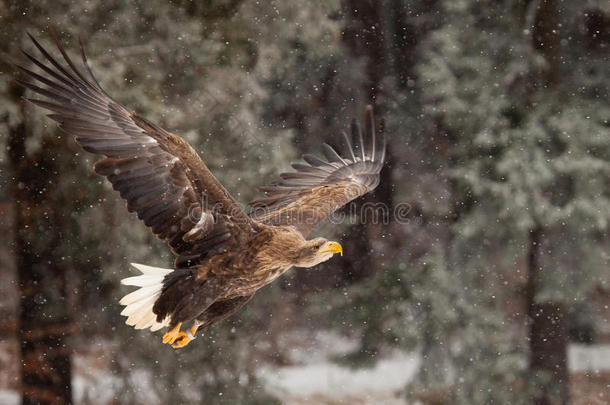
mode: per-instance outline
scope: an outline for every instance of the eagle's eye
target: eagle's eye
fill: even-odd
[[[312,251],[316,251],[319,250],[320,246],[313,246],[312,249]]]

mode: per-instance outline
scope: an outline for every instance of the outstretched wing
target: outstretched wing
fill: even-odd
[[[102,89],[89,68],[81,45],[82,61],[89,77],[85,77],[76,67],[62,47],[56,34],[51,27],[52,36],[67,66],[57,61],[30,35],[31,39],[44,58],[40,60],[24,51],[25,56],[41,70],[40,74],[21,66],[16,67],[39,84],[18,80],[22,85],[47,99],[28,99],[33,103],[52,112],[49,117],[57,122],[64,131],[76,137],[76,141],[87,151],[106,156],[93,167],[97,173],[106,177],[125,200],[129,211],[134,212],[159,238],[167,240],[181,266],[192,265],[202,258],[224,250],[229,240],[235,241],[235,235],[250,221],[236,202],[216,179],[187,142],[138,116],[114,100]],[[240,221],[227,220],[231,217]]]
[[[385,155],[385,140],[383,131],[376,137],[374,118],[371,105],[366,107],[365,114],[365,125],[364,138],[358,122],[352,122],[351,130],[353,142],[349,141],[347,135],[343,132],[340,153],[327,144],[322,145],[326,161],[307,154],[303,157],[307,164],[298,163],[292,165],[296,172],[280,174],[281,180],[269,186],[261,187],[261,191],[265,191],[266,197],[250,202],[253,209],[251,216],[258,221],[272,225],[294,226],[303,236],[307,236],[316,226],[330,214],[344,205],[374,189],[379,184],[379,174],[383,166]]]

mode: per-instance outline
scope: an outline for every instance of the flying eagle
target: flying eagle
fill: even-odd
[[[143,274],[121,280],[123,285],[140,287],[120,300],[127,324],[139,329],[150,328],[152,332],[167,327],[162,341],[176,348],[187,346],[199,328],[204,329],[230,316],[250,300],[256,291],[268,284],[292,267],[311,267],[328,260],[336,253],[343,253],[340,243],[322,238],[306,239],[312,230],[330,214],[350,201],[371,191],[377,186],[385,155],[384,135],[376,136],[372,107],[366,107],[364,132],[355,121],[351,123],[352,141],[343,132],[341,154],[327,144],[322,145],[326,161],[310,155],[303,155],[304,163],[293,164],[294,172],[281,174],[278,182],[261,188],[265,196],[250,203],[253,211],[248,215],[236,200],[217,180],[193,148],[184,140],[127,109],[104,91],[95,78],[87,62],[82,44],[80,48],[84,73],[78,69],[63,48],[55,31],[51,28],[51,34],[64,62],[57,61],[32,35],[28,35],[43,57],[39,59],[24,51],[24,55],[39,69],[39,73],[22,66],[15,67],[38,83],[19,80],[20,84],[45,98],[28,101],[52,112],[49,116],[64,131],[73,136],[85,151],[105,156],[94,164],[94,172],[106,177],[124,200],[129,211],[134,212],[156,236],[167,241],[176,258],[173,270],[137,264],[132,265]]]

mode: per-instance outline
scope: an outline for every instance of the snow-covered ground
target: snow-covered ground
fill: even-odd
[[[16,391],[6,390],[0,390],[0,404],[7,405],[16,405],[20,403],[20,396]]]
[[[355,346],[353,340],[331,333],[319,333],[314,335],[300,334],[298,341],[306,337],[307,344],[298,345],[290,350],[289,358],[295,363],[289,366],[266,366],[261,369],[258,376],[264,381],[269,391],[280,399],[284,405],[306,405],[371,404],[404,405],[403,388],[413,377],[419,368],[421,360],[417,353],[392,352],[380,357],[371,368],[355,369],[340,366],[328,359],[353,350]],[[74,392],[76,403],[81,403],[86,400],[93,404],[107,404],[111,401],[121,382],[103,371],[87,366],[87,360],[76,357],[75,364]],[[597,373],[610,371],[610,344],[588,345],[571,344],[569,348],[568,357],[569,368],[574,373],[593,372]],[[145,372],[133,381],[135,386],[141,385],[143,403],[156,403],[155,398],[146,395],[148,388],[152,382],[149,376]],[[14,391],[0,389],[0,405],[17,405],[20,401],[20,396]]]
[[[420,358],[418,354],[408,354],[397,351],[380,356],[375,364],[369,368],[353,369],[339,365],[330,360],[354,351],[358,346],[357,340],[351,339],[331,331],[320,331],[313,334],[305,331],[292,331],[287,338],[291,343],[288,355],[293,365],[280,367],[271,366],[263,367],[257,375],[265,384],[270,393],[279,398],[287,405],[322,404],[404,404],[403,394],[405,386],[414,376],[419,366]]]
[[[386,404],[397,403],[404,404],[404,398],[401,398],[406,384],[415,374],[419,366],[420,360],[418,354],[406,354],[398,352],[389,357],[379,360],[373,367],[365,369],[352,369],[340,366],[328,361],[321,361],[317,363],[275,368],[264,368],[258,375],[265,381],[269,391],[280,399],[285,405],[318,404]]]
[[[571,344],[568,349],[568,366],[571,372],[593,372],[597,373],[605,371],[610,371],[610,344],[583,345],[581,344]]]

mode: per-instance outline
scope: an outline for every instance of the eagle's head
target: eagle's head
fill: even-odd
[[[338,242],[330,241],[324,238],[319,237],[305,242],[299,252],[296,263],[294,265],[297,267],[312,267],[329,259],[336,253],[343,254],[342,246]]]

